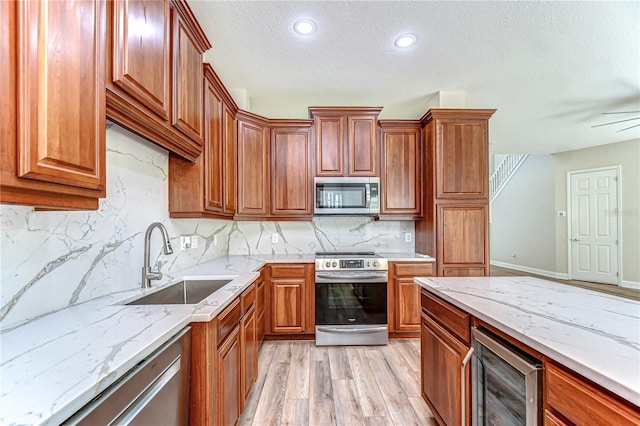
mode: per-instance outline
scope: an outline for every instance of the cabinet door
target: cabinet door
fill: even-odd
[[[488,198],[488,124],[487,120],[449,120],[441,119],[436,123],[436,162],[437,166],[436,193],[436,198],[463,198],[468,199],[473,198],[484,199]]]
[[[239,327],[236,327],[218,349],[218,393],[219,425],[228,426],[235,426],[240,414],[240,381],[241,361]]]
[[[382,172],[381,180],[382,194],[381,215],[402,215],[421,216],[421,186],[420,129],[410,129],[387,130],[383,131],[381,154],[382,162],[381,166]]]
[[[202,146],[203,140],[202,136],[203,130],[203,116],[202,87],[203,77],[202,56],[195,38],[186,22],[177,10],[172,8],[172,46],[173,78],[172,125],[198,144]]]
[[[316,176],[345,176],[344,161],[345,152],[344,141],[344,137],[345,117],[320,117],[315,120],[316,132]]]
[[[291,129],[272,129],[271,137],[271,214],[286,216],[312,216],[311,155],[310,134],[309,130]]]
[[[421,336],[421,356],[422,392],[428,403],[441,424],[452,425],[468,424],[468,415],[462,423],[462,404],[465,403],[465,413],[469,413],[469,391],[469,369],[466,365],[462,375],[463,361],[468,349],[464,344],[451,335],[426,315],[422,315]]]
[[[377,166],[377,148],[376,125],[376,117],[368,116],[348,116],[348,161],[349,165],[348,172],[348,176],[377,176],[378,171]]]
[[[396,278],[394,283],[397,297],[395,307],[396,316],[395,327],[395,331],[418,331],[420,327],[420,287],[414,283],[414,278]]]
[[[17,175],[22,178],[92,189],[103,189],[105,185],[105,38],[106,1],[87,2],[30,1],[18,3],[18,40],[17,105],[18,109],[17,160]]]
[[[441,276],[446,277],[479,277],[487,275],[484,267],[443,267],[442,270]]]
[[[114,0],[113,4],[112,33],[112,74],[113,83],[142,103],[160,117],[169,120],[170,63],[169,56],[169,1],[121,0]]]
[[[257,321],[255,307],[252,307],[244,316],[241,321],[240,330],[241,328],[242,367],[241,382],[242,386],[241,399],[241,405],[240,410],[244,409],[244,402],[248,398],[252,385],[255,381],[257,376],[257,369],[258,363],[257,354]]]
[[[305,318],[303,309],[303,305],[305,300],[304,293],[305,281],[300,279],[271,279],[271,332],[276,334],[285,333],[301,333],[305,332]]]
[[[224,201],[224,205],[223,209],[226,214],[231,215],[235,214],[236,210],[237,190],[236,184],[237,162],[237,149],[236,126],[236,121],[234,112],[225,104],[223,106],[223,114],[224,126],[223,130],[224,148],[224,189],[223,193]]]
[[[444,205],[438,204],[438,219],[440,232],[439,241],[442,267],[458,266],[482,268],[486,268],[488,257],[488,208],[487,204]]]
[[[239,119],[238,124],[238,199],[237,214],[249,216],[267,216],[269,212],[268,205],[269,184],[268,157],[268,145],[264,127],[251,123],[245,123]]]
[[[215,212],[223,212],[223,193],[224,171],[222,130],[223,104],[222,99],[215,87],[209,79],[205,78],[204,82],[205,88],[205,103],[204,107],[205,115],[205,145],[204,149],[205,157],[205,209]]]

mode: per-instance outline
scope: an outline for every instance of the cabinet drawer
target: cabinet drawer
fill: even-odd
[[[470,341],[470,315],[464,312],[445,301],[432,295],[424,289],[421,292],[421,305],[423,310],[448,330],[459,338],[468,345]]]
[[[640,414],[621,401],[605,393],[593,385],[567,371],[562,369],[551,363],[546,363],[546,394],[547,403],[576,425],[615,425],[620,426],[640,424]]]
[[[433,276],[433,263],[398,263],[394,265],[394,272],[396,276],[408,276],[412,277],[429,276]]]
[[[265,307],[265,287],[264,280],[260,279],[258,283],[257,282],[256,295],[256,309],[257,315],[262,315],[264,311]]]
[[[240,301],[238,297],[218,316],[217,329],[217,341],[219,346],[231,332],[236,327],[239,325],[240,317],[241,316]]]
[[[243,292],[240,296],[240,300],[241,314],[244,315],[250,308],[254,304],[256,297],[256,287],[254,283]]]
[[[304,278],[305,274],[306,264],[301,264],[299,265],[275,265],[271,266],[271,278]]]

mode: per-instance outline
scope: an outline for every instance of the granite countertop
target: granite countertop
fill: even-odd
[[[0,334],[1,359],[0,364],[0,424],[59,424],[73,414],[191,322],[209,322],[258,277],[257,271],[267,263],[314,262],[315,254],[243,255],[221,257],[177,272],[165,273],[162,280],[154,283],[151,289],[134,289],[98,298],[52,313],[44,315],[22,324],[5,327]],[[124,305],[128,302],[159,290],[186,277],[209,277],[232,279],[229,283],[196,305]],[[410,253],[383,253],[391,260],[433,259]]]
[[[531,277],[500,277],[438,278],[416,278],[416,282],[429,291],[485,322],[636,405],[640,407],[640,302],[598,292]]]

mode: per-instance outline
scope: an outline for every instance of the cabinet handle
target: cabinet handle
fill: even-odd
[[[474,352],[474,348],[470,346],[469,350],[463,360],[461,366],[461,424],[462,426],[466,425],[466,382],[465,373],[466,367],[470,359]]]

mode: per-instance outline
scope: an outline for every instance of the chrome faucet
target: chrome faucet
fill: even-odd
[[[164,225],[158,222],[154,222],[147,228],[145,236],[144,253],[144,265],[142,269],[142,288],[151,288],[151,280],[157,280],[161,279],[163,275],[160,271],[151,271],[150,264],[150,238],[154,228],[158,228],[161,232],[163,240],[163,251],[165,255],[173,254],[173,250],[170,243],[167,231]]]

